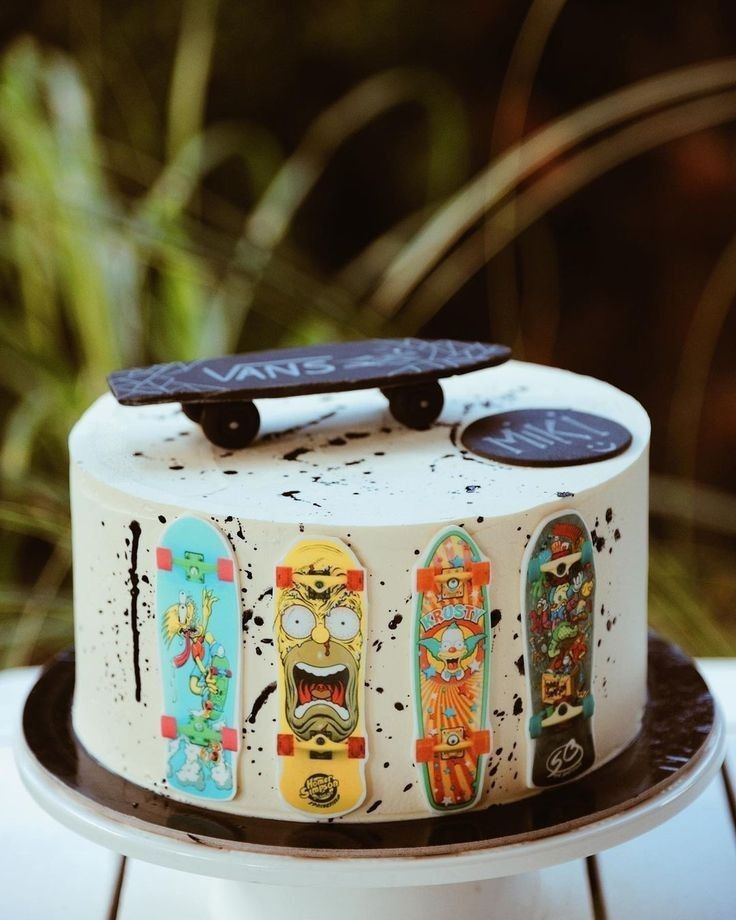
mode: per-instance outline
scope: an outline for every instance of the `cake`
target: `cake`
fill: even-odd
[[[368,822],[441,816],[515,801],[593,770],[623,751],[639,733],[646,695],[648,417],[637,401],[599,380],[548,367],[513,361],[443,380],[444,407],[436,422],[417,431],[395,421],[378,389],[298,395],[262,401],[260,437],[243,450],[212,444],[177,403],[123,406],[107,393],[83,415],[70,436],[75,609],[76,678],[72,718],[77,739],[105,769],[162,796],[233,814],[283,820]]]

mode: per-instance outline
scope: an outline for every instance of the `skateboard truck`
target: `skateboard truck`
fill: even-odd
[[[427,763],[438,755],[443,759],[454,757],[461,757],[465,751],[472,749],[477,756],[489,753],[491,749],[491,732],[487,730],[468,732],[463,726],[458,727],[441,729],[441,740],[431,737],[418,739],[416,743],[416,763]]]
[[[276,566],[276,588],[290,588],[297,584],[305,585],[314,593],[321,594],[338,585],[344,585],[350,591],[364,591],[364,571],[360,569],[349,569],[344,576],[333,576],[320,573],[295,573],[291,566]]]
[[[186,580],[201,583],[205,582],[205,573],[216,573],[218,580],[232,582],[234,578],[234,568],[232,559],[224,558],[218,558],[215,564],[205,562],[204,554],[185,551],[182,557],[175,557],[170,548],[159,545],[156,549],[156,561],[158,570],[171,571],[174,565],[184,569]]]
[[[280,733],[277,736],[277,756],[294,756],[297,751],[301,750],[307,752],[312,759],[330,759],[337,754],[346,752],[349,759],[364,759],[366,755],[365,738],[351,735],[346,741],[338,742],[333,741],[323,734],[319,733],[306,740],[300,740],[292,734]]]
[[[462,568],[443,569],[439,566],[417,569],[417,591],[422,592],[435,591],[438,584],[442,589],[443,596],[461,596],[464,583],[470,581],[473,587],[487,585],[491,582],[491,570],[490,563],[486,561],[472,562]]]
[[[223,727],[219,729],[207,729],[206,720],[200,720],[195,724],[196,732],[203,737],[202,746],[210,743],[214,740],[219,740],[224,750],[237,751],[239,747],[238,733],[236,729],[229,727]],[[182,731],[175,717],[170,715],[162,715],[160,720],[161,736],[174,740],[183,734],[190,738],[189,733]],[[192,743],[201,743],[196,740]]]

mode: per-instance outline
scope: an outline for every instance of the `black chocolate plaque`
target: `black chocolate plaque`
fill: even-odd
[[[542,409],[521,409],[497,414],[479,419],[469,425],[463,433],[461,439],[464,446],[477,455],[500,462],[514,465],[551,467],[584,464],[604,460],[622,453],[630,445],[632,438],[627,428],[607,418],[570,409],[546,408]]]
[[[390,388],[408,384],[413,385],[500,364],[509,359],[511,349],[501,345],[451,340],[379,339],[308,346],[157,365],[114,372],[108,378],[111,391],[119,402],[126,405],[172,402],[204,402],[278,397],[376,387]]]

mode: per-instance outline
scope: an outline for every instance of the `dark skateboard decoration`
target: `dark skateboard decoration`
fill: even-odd
[[[549,786],[571,779],[592,766],[595,756],[591,727],[594,704],[592,681],[593,616],[596,580],[591,539],[581,518],[576,513],[565,513],[545,522],[539,527],[530,545],[522,589],[532,707],[529,729],[533,750],[531,781],[534,786]]]
[[[180,402],[186,415],[199,424],[210,441],[225,448],[243,448],[257,436],[261,418],[252,400],[379,387],[387,398],[394,418],[408,427],[420,430],[429,427],[442,411],[444,399],[439,379],[501,364],[510,358],[510,349],[500,345],[450,340],[405,339],[379,339],[257,352],[211,359],[155,365],[112,373],[108,379],[112,393],[122,405],[135,405]]]
[[[466,428],[461,437],[463,445],[474,453],[492,460],[514,465],[551,467],[584,464],[604,460],[619,454],[627,449],[632,439],[630,432],[619,423],[599,416],[568,409],[549,409],[523,409],[506,412],[478,419]]]
[[[450,526],[431,540],[415,573],[414,687],[417,731],[414,756],[429,805],[436,811],[447,812],[467,808],[476,803],[482,791],[485,762],[491,749],[491,735],[488,709],[491,651],[489,586],[491,579],[491,567],[469,534]]]

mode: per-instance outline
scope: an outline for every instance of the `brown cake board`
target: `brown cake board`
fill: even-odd
[[[44,671],[27,699],[17,753],[20,772],[31,794],[55,819],[95,842],[132,857],[216,879],[205,902],[219,915],[251,917],[345,918],[349,898],[349,917],[424,918],[462,909],[466,916],[508,916],[508,910],[529,909],[538,895],[533,872],[545,867],[584,857],[622,843],[661,824],[692,802],[720,769],[725,749],[725,727],[710,692],[692,661],[672,645],[653,634],[649,640],[649,695],[640,735],[621,755],[580,779],[517,802],[438,818],[394,822],[310,824],[229,815],[175,801],[141,788],[104,769],[84,750],[71,729],[71,708],[74,680],[73,652],[57,657]]]

